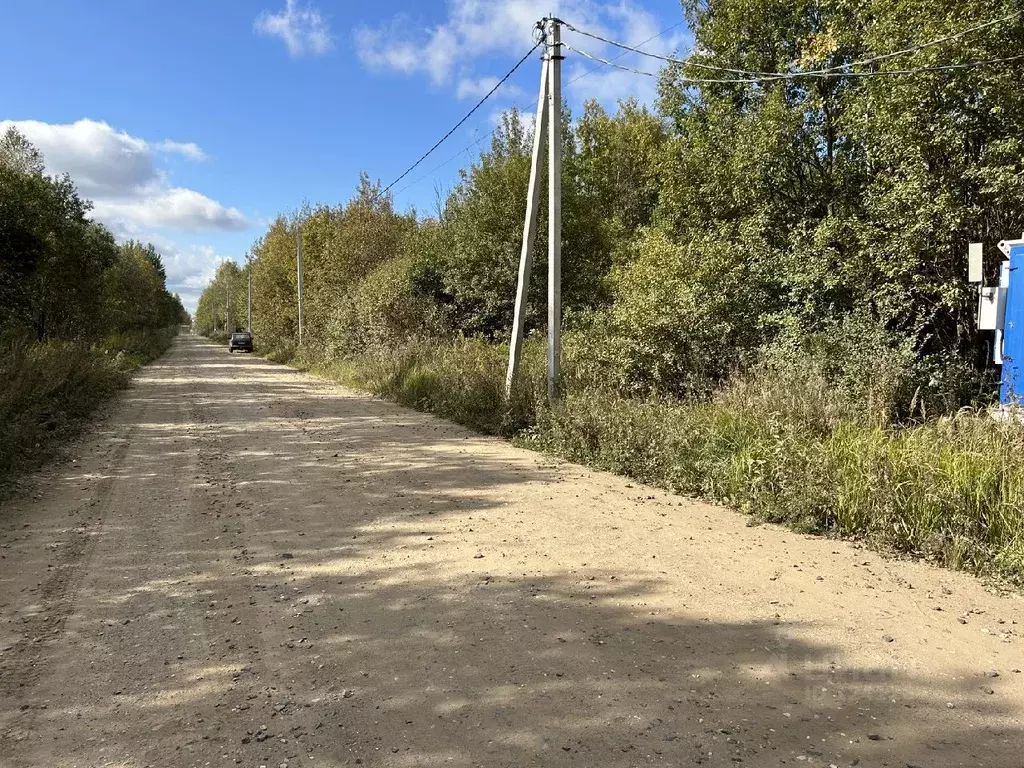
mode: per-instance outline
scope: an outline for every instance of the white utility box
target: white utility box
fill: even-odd
[[[979,287],[979,300],[977,317],[979,330],[1000,330],[1004,328],[1005,306],[1007,289],[1001,286]]]

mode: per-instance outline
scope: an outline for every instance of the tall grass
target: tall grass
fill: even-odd
[[[443,344],[428,340],[417,340],[391,350],[376,350],[346,359],[313,365],[314,370],[344,383],[365,389],[404,405],[431,412],[488,434],[512,437],[535,422],[539,394],[546,385],[543,370],[542,349],[536,344],[527,344],[523,357],[523,374],[518,380],[510,398],[505,397],[505,375],[508,358],[508,346],[488,344],[479,340],[459,339]]]
[[[537,448],[682,493],[720,501],[763,520],[784,523],[801,530],[863,537],[878,545],[926,556],[953,567],[977,571],[994,570],[1024,581],[1024,430],[1015,425],[999,424],[975,414],[903,428],[842,423],[824,437],[800,424],[778,420],[773,414],[744,412],[719,403],[695,404],[648,403],[573,395],[544,411],[528,439]]]
[[[575,372],[572,349],[567,350],[565,395],[553,408],[546,405],[543,344],[530,342],[524,352],[523,375],[510,399],[503,396],[507,348],[474,340],[439,341],[419,341],[313,367],[327,376],[415,408],[429,411],[484,432],[509,437],[533,448],[681,493],[725,503],[760,520],[786,524],[798,530],[860,537],[878,546],[930,558],[951,567],[997,573],[1024,583],[1024,430],[1017,424],[998,424],[982,413],[965,413],[949,418],[900,427],[884,416],[884,410],[857,409],[811,374],[796,379],[768,372],[738,380],[709,400],[688,402],[628,399],[600,388],[585,371]]]
[[[53,453],[56,442],[74,432],[97,405],[128,384],[132,371],[160,354],[170,345],[175,329],[163,331],[120,335],[95,345],[82,342],[50,341],[41,343],[23,338],[8,339],[0,343],[0,379],[4,382],[0,392],[0,489],[19,473],[38,465]]]

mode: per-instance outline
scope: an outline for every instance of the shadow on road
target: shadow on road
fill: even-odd
[[[137,510],[110,509],[90,564],[104,574],[81,582],[64,635],[41,654],[76,653],[77,684],[53,691],[42,710],[45,679],[33,677],[0,705],[13,725],[1,746],[19,765],[75,744],[77,765],[243,765],[548,766],[720,765],[1013,766],[1024,735],[1018,712],[1003,710],[973,682],[921,677],[899,665],[859,665],[842,649],[843,626],[806,627],[766,614],[724,622],[708,607],[730,596],[696,595],[668,562],[655,572],[630,548],[617,553],[614,535],[564,527],[560,470],[542,457],[517,452],[437,420],[362,396],[346,397],[301,375],[255,358],[229,358],[220,348],[187,338],[138,382],[124,407],[138,410],[126,459],[110,471],[109,482],[130,484],[144,501]]]

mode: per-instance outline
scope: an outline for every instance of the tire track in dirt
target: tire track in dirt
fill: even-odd
[[[86,539],[83,555],[68,551],[68,581],[52,581],[53,604],[70,605],[57,635],[19,653],[39,653],[32,671],[18,669],[11,642],[1,648],[0,766],[59,768],[237,765],[280,768],[533,766],[828,765],[1019,768],[1024,716],[1019,596],[997,594],[972,578],[916,563],[889,562],[852,544],[805,537],[769,526],[749,527],[740,515],[550,459],[268,363],[186,336],[123,397],[113,430],[98,434],[77,467],[59,467],[38,499],[16,502],[0,543],[0,637],[11,637],[40,606],[35,582],[49,583],[50,543]],[[88,504],[103,487],[102,512]]]
[[[0,656],[0,696],[13,699],[32,687],[45,669],[48,657],[59,652],[69,616],[73,612],[79,586],[87,569],[96,538],[101,532],[116,486],[116,475],[128,454],[134,429],[131,424],[117,424],[117,437],[107,438],[116,445],[113,451],[105,457],[102,474],[95,480],[88,499],[75,505],[67,516],[80,519],[78,524],[55,532],[60,538],[45,545],[47,549],[55,554],[46,565],[45,578],[29,590],[37,599],[21,617],[20,639],[5,648]],[[15,716],[0,717],[0,750],[4,750],[6,740],[22,736],[33,724],[39,709],[30,702],[22,702]],[[22,530],[32,529],[34,522],[22,523]]]

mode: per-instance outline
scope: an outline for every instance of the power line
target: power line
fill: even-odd
[[[937,39],[886,54],[882,54],[871,58],[829,68],[808,71],[804,74],[817,74],[845,67],[864,66],[899,56],[919,51],[929,47],[946,43],[984,29],[1011,21],[1022,15],[1023,11],[1018,11],[1001,18],[980,24]]]
[[[498,129],[495,128],[487,134],[482,136],[447,159],[401,188],[394,193],[398,195],[415,185],[461,156],[467,151],[480,144],[491,136]]]
[[[448,138],[472,116],[528,59],[538,47],[542,45],[544,41],[540,39],[533,46],[513,67],[509,72],[505,74],[475,106],[451,129],[414,163],[399,176],[382,190],[382,194],[386,193],[428,157]]]
[[[588,57],[606,64],[615,61],[630,52],[672,63],[687,64],[697,67],[717,71],[729,72],[736,74],[750,74],[745,70],[733,69],[692,62],[688,59],[679,59],[644,51],[637,47],[627,45],[580,29],[567,22],[562,21],[563,26],[576,33],[621,49],[625,52],[614,59],[606,61],[593,56]]]
[[[469,150],[479,145],[496,132],[497,126],[487,134],[477,139],[444,161],[404,186],[395,193],[397,195],[414,186],[453,161]],[[660,31],[656,34],[637,44],[639,46],[645,45],[675,29],[684,23],[684,19]],[[594,67],[582,73],[567,83],[566,87],[572,85],[587,76],[597,71],[601,67]],[[599,58],[600,63],[611,63],[629,54],[626,50],[608,62]],[[513,105],[524,113],[530,110],[532,105],[520,105]],[[639,72],[638,74],[650,75],[650,73]],[[563,45],[568,46],[563,40]]]
[[[1010,57],[996,58],[960,63],[928,66],[895,70],[878,70],[867,72],[836,72],[814,75],[818,77],[831,78],[899,76],[982,67],[1024,59],[1024,53]],[[723,78],[693,78],[681,75],[682,82],[701,84],[754,84],[782,80],[792,80],[803,76],[803,73],[793,73],[784,77],[776,75],[760,77],[751,72],[752,77],[727,79]],[[653,73],[621,65],[586,52],[567,43],[563,43],[564,47],[578,54],[608,66],[635,74],[655,78],[660,75]]]
[[[836,73],[830,76],[841,77],[868,77],[902,75],[909,75],[922,73],[968,69],[1016,61],[1024,59],[1024,54],[1012,56],[941,65],[936,65],[896,70],[878,70],[867,72],[858,72]]]
[[[600,64],[608,66],[616,69],[634,74],[650,77],[657,77],[658,74],[632,68],[627,66],[615,63],[620,56],[610,60],[588,53],[571,45],[571,44],[563,42],[562,46],[584,57],[592,60]],[[595,67],[587,73],[595,71],[600,67]]]
[[[637,44],[637,46],[641,46],[645,45],[675,29],[684,23],[684,19],[665,29],[653,36]],[[599,67],[595,67],[586,71],[567,83],[567,86],[575,83],[599,69]],[[607,62],[601,61],[601,63],[611,63],[617,61],[628,54],[631,51],[627,50],[617,56],[611,59]],[[563,40],[563,45],[566,45]]]
[[[805,77],[865,76],[872,73],[852,73],[845,71],[852,67],[868,65],[952,41],[981,30],[1011,21],[1021,16],[1024,11],[1019,11],[997,19],[993,20],[929,41],[899,50],[857,61],[816,70],[777,72],[764,72],[717,66],[693,61],[691,57],[683,59],[656,54],[579,29],[567,22],[561,22],[571,31],[623,50],[666,62],[713,71],[744,75],[743,79],[722,79],[717,81],[708,79],[703,82],[757,82]],[[938,68],[920,68],[911,70],[890,70],[889,74],[912,74],[918,71],[937,71]],[[614,60],[608,61],[573,48],[578,53],[610,66]],[[626,71],[651,76],[651,73],[618,66]],[[980,64],[972,64],[946,68],[963,68]],[[691,82],[702,82],[693,78],[685,78]],[[1012,61],[1018,57],[1008,57],[1005,61]],[[995,63],[1002,60],[992,60],[984,63]]]

